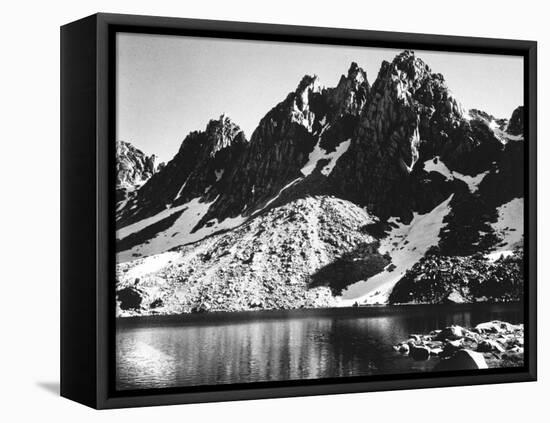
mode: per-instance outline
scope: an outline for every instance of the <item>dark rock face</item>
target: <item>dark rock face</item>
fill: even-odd
[[[414,208],[432,209],[442,199],[442,195],[433,196],[433,189],[425,181],[425,177],[416,170],[426,160],[439,156],[451,170],[462,172],[466,175],[475,175],[490,168],[495,156],[502,150],[502,144],[487,125],[480,120],[467,118],[466,113],[449,91],[442,75],[433,73],[429,67],[411,51],[405,51],[394,59],[392,63],[384,62],[370,93],[371,99],[360,118],[351,147],[330,176],[342,195],[367,206],[377,214],[405,216]],[[419,201],[422,197],[427,201]]]
[[[521,107],[516,108],[513,113],[509,121],[506,131],[513,135],[523,135],[524,131],[524,111],[523,106],[519,106]]]
[[[448,256],[469,256],[481,251],[485,251],[499,242],[490,224],[497,220],[497,208],[515,198],[522,198],[524,194],[524,174],[523,170],[524,156],[524,146],[523,141],[514,141],[510,140],[497,152],[487,156],[493,160],[485,171],[485,175],[479,184],[476,192],[471,192],[463,186],[456,190],[452,202],[452,210],[445,219],[446,229],[439,244],[439,253]]]
[[[430,74],[429,68],[419,60],[410,52],[404,52],[391,63],[384,62],[376,80],[370,91],[370,101],[361,114],[352,144],[343,158],[338,162],[334,171],[331,175],[331,180],[343,194],[353,200],[369,206],[373,211],[390,215],[397,207],[394,201],[390,201],[390,193],[407,179],[419,157],[420,136],[419,131],[419,103],[415,96],[420,86],[425,85]]]

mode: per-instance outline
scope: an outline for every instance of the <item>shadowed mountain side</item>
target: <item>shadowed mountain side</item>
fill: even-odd
[[[335,295],[340,295],[343,289],[355,282],[367,279],[382,271],[391,261],[389,256],[378,253],[378,245],[370,244],[360,245],[360,246],[353,251],[345,253],[342,257],[338,258],[333,262],[324,266],[311,276],[311,287],[328,286]]]

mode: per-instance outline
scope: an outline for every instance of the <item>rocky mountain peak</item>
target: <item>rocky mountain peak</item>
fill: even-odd
[[[156,157],[155,155],[148,156],[129,142],[120,140],[116,142],[117,156],[117,188],[121,188],[132,189],[145,183],[157,170]]]
[[[347,75],[347,79],[351,81],[353,81],[358,85],[360,85],[367,81],[367,75],[365,71],[360,67],[358,65],[356,62],[352,62],[348,71]]]
[[[459,120],[465,118],[466,112],[462,105],[456,100],[447,85],[443,75],[433,72],[429,66],[412,51],[406,50],[395,57],[391,63],[383,62],[380,71],[373,87],[373,91],[379,95],[389,95],[403,104],[412,108],[414,112],[419,113],[421,117],[430,119],[434,113],[446,120]]]
[[[304,75],[298,85],[295,91],[295,95],[301,95],[307,92],[320,92],[321,88],[320,81],[317,75]]]
[[[285,102],[290,108],[290,112],[291,122],[297,123],[303,126],[309,130],[311,130],[315,116],[310,106],[310,102],[314,96],[319,95],[322,89],[317,76],[305,75],[298,85],[295,91],[288,96]]]
[[[436,109],[440,102],[444,102],[448,99],[452,98],[444,79],[441,74],[433,73],[428,65],[421,59],[415,56],[414,52],[406,50],[395,57],[391,63],[384,61],[381,66],[379,73],[373,87],[374,95],[390,97],[406,106],[414,107],[416,112],[422,105],[427,109]],[[461,108],[457,105],[457,109]]]
[[[392,62],[390,67],[394,70],[398,70],[405,73],[409,79],[414,80],[419,80],[424,78],[428,75],[433,74],[430,68],[423,60],[416,56],[414,52],[410,50],[405,50],[394,58]]]
[[[342,74],[338,84],[335,88],[326,90],[328,99],[329,106],[333,111],[334,116],[349,115],[359,116],[367,102],[370,89],[366,72],[353,61],[346,76]]]
[[[364,119],[362,133],[366,140],[366,146],[372,142],[382,145],[376,148],[382,148],[389,157],[395,157],[396,162],[403,171],[410,173],[419,156],[420,131],[421,115],[423,111],[433,114],[438,107],[437,103],[444,101],[449,97],[447,88],[441,75],[433,74],[428,66],[411,51],[406,50],[395,57],[391,63],[383,62],[380,71],[371,91],[372,99]]]
[[[452,155],[460,147],[469,141],[465,131],[457,133],[464,120],[464,110],[451,94],[442,75],[433,72],[428,65],[411,51],[403,51],[390,62],[384,61],[376,79],[368,93],[368,100],[362,112],[347,155],[338,163],[333,174],[334,183],[354,201],[364,204],[378,213],[399,215],[403,214],[403,202],[394,195],[409,181],[417,163],[445,147]],[[456,132],[458,140],[455,145],[449,145],[450,134],[454,136]],[[356,68],[352,64],[352,73]],[[464,151],[471,150],[467,146]]]
[[[116,167],[116,207],[117,213],[136,195],[138,190],[158,172],[164,166],[164,162],[157,165],[155,155],[148,156],[129,142],[118,140],[116,143],[117,158]]]
[[[245,143],[246,139],[243,132],[239,126],[233,122],[229,117],[224,114],[222,114],[219,118],[210,120],[205,130],[207,140],[209,144],[210,151],[210,155],[213,156],[222,149],[227,148],[235,142],[241,143]]]

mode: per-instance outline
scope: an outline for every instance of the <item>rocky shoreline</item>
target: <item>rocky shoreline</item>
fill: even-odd
[[[433,370],[438,371],[483,369],[505,367],[521,367],[524,363],[524,328],[523,324],[516,325],[506,322],[496,320],[479,324],[473,328],[468,329],[455,325],[447,327],[441,330],[434,330],[427,334],[411,334],[409,339],[394,346],[394,350],[404,355],[408,355],[413,360],[422,361],[432,359],[438,360]]]

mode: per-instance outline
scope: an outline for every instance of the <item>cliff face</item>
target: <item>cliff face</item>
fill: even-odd
[[[237,310],[257,307],[272,308],[387,301],[394,286],[426,256],[463,258],[478,254],[484,256],[496,251],[521,248],[523,208],[517,205],[523,196],[523,110],[520,106],[507,121],[478,110],[466,111],[449,90],[442,75],[434,73],[414,52],[404,51],[390,63],[385,61],[371,87],[366,72],[353,62],[334,88],[323,88],[316,76],[303,76],[296,89],[270,110],[247,141],[239,127],[226,116],[210,121],[204,130],[192,132],[184,139],[176,156],[158,172],[152,171],[145,182],[117,211],[118,286],[138,292],[153,301],[152,292],[162,279],[167,287],[160,301],[172,304],[163,312],[188,311],[204,308],[199,304],[208,303],[208,309]],[[188,263],[168,271],[158,269],[135,282],[133,276],[145,261],[166,255],[173,254],[177,262],[192,263],[205,274],[194,277]],[[218,286],[224,292],[219,301],[197,299],[198,292],[217,292]],[[270,247],[289,246],[266,255],[257,250],[266,243]],[[187,293],[177,309],[172,289]],[[309,294],[324,289],[323,300],[308,302]],[[196,263],[198,251],[210,258]],[[203,287],[191,297],[192,286]],[[286,291],[294,300],[282,301]],[[120,180],[129,181],[130,171]]]

